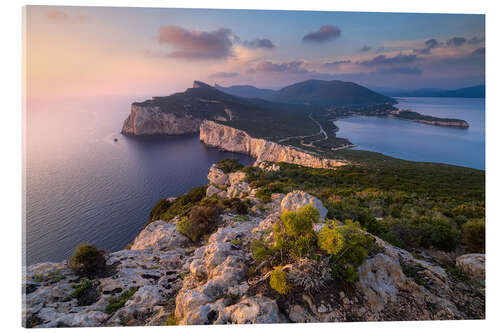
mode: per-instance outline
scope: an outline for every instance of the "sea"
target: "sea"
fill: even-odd
[[[207,184],[207,173],[212,164],[224,158],[238,158],[242,164],[253,164],[253,159],[245,155],[221,151],[202,145],[197,134],[166,137],[132,137],[119,134],[124,120],[129,115],[132,99],[117,97],[106,98],[68,99],[47,102],[30,101],[25,119],[24,148],[24,192],[25,220],[23,237],[24,263],[28,265],[47,261],[58,262],[68,258],[78,243],[87,242],[109,251],[121,250],[130,243],[146,224],[150,210],[159,199],[181,195],[193,187]],[[370,150],[409,160],[439,162],[479,169],[485,168],[485,130],[484,99],[438,98],[399,98],[399,107],[434,116],[464,119],[469,122],[470,128],[465,130],[427,125],[401,120],[385,118],[353,117],[337,121],[338,137],[346,137],[356,145],[356,149]]]
[[[339,129],[337,137],[347,138],[356,146],[354,149],[373,151],[394,157],[413,161],[436,162],[483,170],[485,169],[485,98],[430,98],[422,97],[408,98],[398,98],[397,108],[408,109],[422,114],[444,118],[455,118],[466,120],[469,124],[469,129],[464,129],[424,124],[410,121],[384,117],[353,117],[341,119],[335,122]]]

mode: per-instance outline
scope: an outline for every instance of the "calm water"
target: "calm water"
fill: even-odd
[[[398,107],[415,111],[427,115],[448,118],[456,118],[466,120],[470,126],[467,130],[421,124],[408,121],[389,118],[363,117],[346,118],[335,122],[340,129],[337,135],[348,139],[357,146],[355,149],[375,151],[391,156],[408,160],[418,161],[439,162],[485,170],[485,99],[449,98],[400,98]]]
[[[190,188],[208,183],[206,177],[211,164],[228,157],[238,158],[244,163],[252,163],[251,159],[243,155],[224,152],[209,148],[200,143],[198,135],[193,135],[164,138],[135,138],[122,136],[119,132],[122,124],[130,109],[130,100],[110,100],[97,102],[61,102],[50,105],[34,104],[30,106],[27,121],[26,244],[27,264],[48,261],[59,261],[68,257],[76,245],[85,241],[107,250],[114,251],[124,248],[135,237],[145,224],[150,210],[158,199],[186,193]]]

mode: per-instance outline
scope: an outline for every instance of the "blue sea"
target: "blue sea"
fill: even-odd
[[[410,109],[422,114],[445,118],[456,118],[466,120],[471,126],[467,129],[462,129],[430,125],[391,118],[367,117],[354,117],[342,119],[335,122],[339,129],[336,136],[346,138],[356,145],[354,149],[374,151],[398,158],[415,161],[437,162],[485,170],[485,99],[467,98],[420,98],[398,98],[397,108]]]
[[[24,247],[27,264],[49,261],[61,261],[70,255],[77,244],[85,241],[110,251],[122,250],[142,229],[154,204],[160,199],[180,195],[192,187],[207,184],[206,176],[211,165],[223,158],[238,158],[244,165],[254,162],[247,156],[226,152],[204,146],[197,135],[139,138],[122,136],[120,132],[124,119],[129,115],[131,99],[121,98],[90,99],[86,100],[64,100],[47,103],[33,101],[28,106],[25,137],[25,197],[26,217]],[[484,169],[484,99],[400,98],[400,107],[435,116],[466,119],[471,127],[465,130],[426,125],[396,119],[359,117],[345,119],[335,122],[341,128],[337,136],[349,138],[360,149],[376,151],[392,156],[410,160],[440,162]]]

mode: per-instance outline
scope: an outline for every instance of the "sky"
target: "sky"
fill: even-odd
[[[485,15],[337,12],[276,11],[99,7],[27,6],[25,17],[25,38],[26,72],[28,96],[34,98],[113,96],[158,96],[186,90],[195,79],[211,84],[230,85],[249,84],[261,88],[278,88],[307,79],[338,80],[350,81],[370,87],[415,89],[422,88],[454,89],[485,83]]]

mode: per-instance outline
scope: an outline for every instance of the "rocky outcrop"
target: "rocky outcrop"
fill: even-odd
[[[226,174],[214,164],[210,167],[209,173],[207,177],[210,183],[206,191],[206,196],[210,197],[214,194],[221,198],[241,198],[245,197],[249,195],[251,191],[249,184],[244,181],[246,177],[245,173],[240,171]]]
[[[151,223],[145,227],[143,231],[136,237],[131,247],[131,250],[141,250],[154,247],[160,250],[176,248],[187,246],[190,242],[188,238],[177,232],[176,224],[172,223],[168,223],[160,220]]]
[[[258,225],[261,219],[251,219],[245,222],[232,221],[229,217],[228,226],[219,228],[209,239],[207,245],[199,248],[196,252],[196,258],[192,262],[190,268],[190,274],[184,281],[183,286],[176,299],[176,309],[175,313],[181,324],[202,324],[251,323],[259,323],[282,322],[286,320],[280,314],[275,301],[263,296],[251,298],[245,295],[249,288],[246,277],[250,259],[247,251],[251,237],[251,230]]]
[[[200,140],[210,146],[217,147],[224,150],[248,154],[256,158],[256,164],[263,161],[280,162],[284,162],[296,164],[309,167],[322,168],[331,168],[346,165],[347,161],[322,158],[313,153],[300,150],[297,148],[280,144],[270,141],[251,137],[245,132],[210,120],[206,120],[201,123],[200,130]]]
[[[151,105],[139,105],[134,103],[131,108],[131,112],[123,124],[122,133],[124,134],[137,135],[177,135],[182,134],[197,133],[203,119],[193,117],[189,115],[185,115],[181,116],[174,113],[163,112],[159,106]]]
[[[214,184],[220,186],[224,186],[229,185],[229,179],[228,175],[224,173],[221,169],[217,168],[215,164],[213,165],[212,165],[209,171],[207,178],[210,182],[212,184]]]
[[[296,211],[300,208],[307,205],[311,205],[316,208],[317,208],[320,214],[320,219],[325,219],[327,213],[327,209],[323,205],[320,200],[313,196],[303,191],[297,191],[299,190],[288,193],[282,200],[281,203],[281,211]]]
[[[475,280],[484,286],[485,282],[485,254],[480,254],[474,253],[476,254],[468,254],[460,256],[456,260],[456,264],[459,269],[466,275],[470,278]]]

